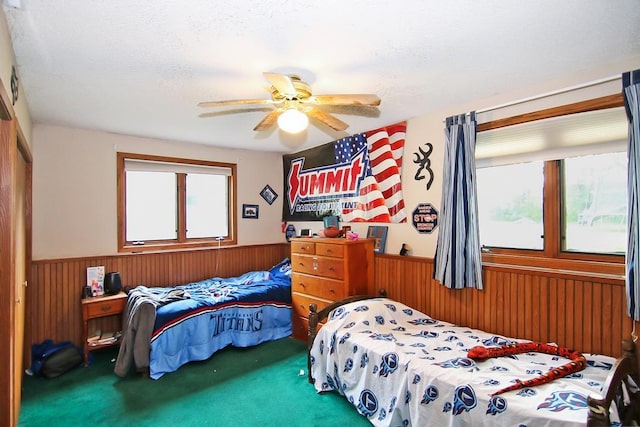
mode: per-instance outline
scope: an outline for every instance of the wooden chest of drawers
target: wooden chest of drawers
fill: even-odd
[[[293,328],[293,336],[298,339],[307,340],[309,305],[313,303],[320,309],[336,301],[352,295],[369,294],[373,293],[373,240],[365,239],[354,241],[338,238],[300,238],[291,240]]]

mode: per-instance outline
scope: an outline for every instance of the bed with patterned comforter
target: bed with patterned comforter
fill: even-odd
[[[603,355],[584,354],[587,362],[584,370],[542,385],[527,387],[497,395],[492,394],[516,381],[531,379],[567,362],[563,357],[539,353],[528,353],[477,361],[466,356],[469,349],[479,345],[489,347],[500,346],[524,341],[504,337],[434,319],[401,303],[384,297],[348,303],[333,310],[313,341],[309,354],[310,378],[318,392],[335,391],[345,396],[353,406],[375,426],[574,426],[587,424],[587,396],[599,393],[616,359]]]
[[[138,372],[147,370],[151,379],[157,379],[167,373],[173,372],[190,361],[206,360],[217,351],[227,346],[246,347],[290,336],[292,331],[291,316],[291,269],[289,259],[285,259],[269,270],[249,272],[234,278],[213,278],[174,287],[148,288],[138,286],[130,292],[126,307],[122,342],[115,371],[119,376],[125,376],[133,364]],[[148,329],[143,323],[148,321]]]

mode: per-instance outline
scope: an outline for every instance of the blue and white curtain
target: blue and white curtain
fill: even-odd
[[[628,142],[628,233],[628,243],[626,255],[626,284],[628,313],[635,321],[640,321],[640,271],[638,263],[640,262],[640,238],[639,215],[640,179],[638,175],[640,170],[640,69],[622,75],[625,106],[629,121]]]
[[[449,288],[473,288],[482,289],[481,251],[479,237],[475,156],[476,134],[476,122],[475,112],[446,118],[445,130],[446,141],[443,172],[443,186],[440,221],[440,227],[434,261],[434,278]]]

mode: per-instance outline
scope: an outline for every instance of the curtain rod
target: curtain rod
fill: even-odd
[[[544,98],[589,87],[622,79],[621,73],[620,75],[612,76],[577,85],[545,93],[514,101],[482,109],[476,110],[476,114],[483,113],[524,103],[527,102]]]

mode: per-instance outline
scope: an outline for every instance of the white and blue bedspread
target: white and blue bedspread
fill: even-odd
[[[213,353],[229,345],[240,347],[252,346],[268,341],[290,336],[292,332],[291,315],[291,294],[290,263],[287,259],[267,271],[254,271],[235,278],[213,278],[167,289],[185,290],[189,298],[158,307],[150,348],[150,360],[149,373],[151,378],[156,379],[167,373],[172,372],[188,362],[208,359]]]
[[[476,345],[493,346],[525,341],[506,338],[436,320],[403,304],[383,297],[348,304],[334,310],[314,341],[311,351],[311,373],[317,392],[335,390],[343,395],[375,426],[564,426],[585,425],[587,420],[587,396],[599,392],[615,360],[611,357],[585,354],[588,364],[585,370],[543,385],[512,391],[492,398],[491,394],[519,379],[531,379],[570,360],[548,354],[530,353],[478,361],[467,358],[467,351]]]

